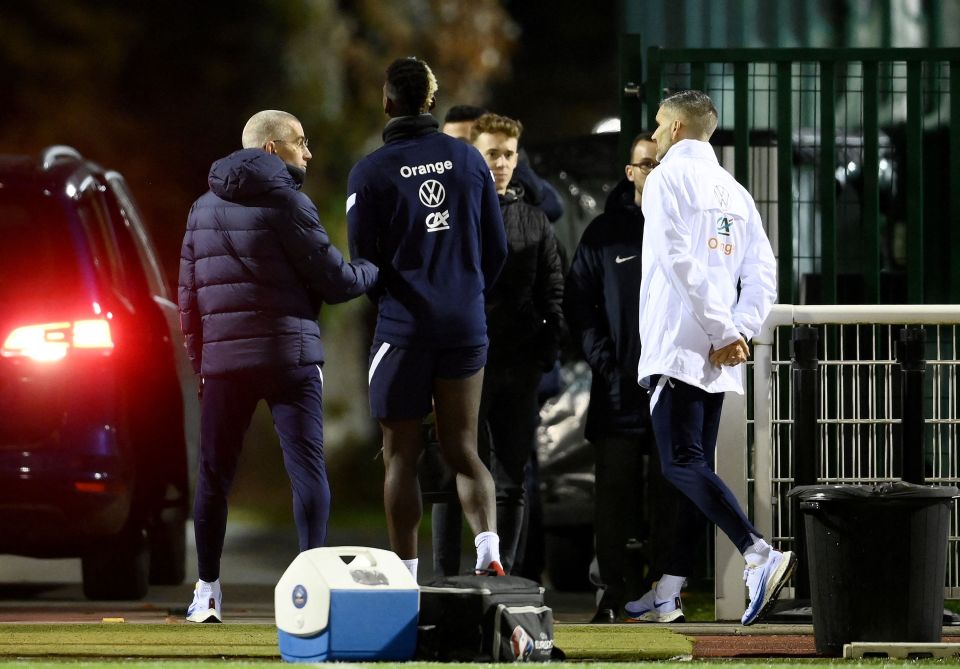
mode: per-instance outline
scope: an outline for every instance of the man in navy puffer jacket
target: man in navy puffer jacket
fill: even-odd
[[[257,113],[245,125],[242,138],[244,148],[212,164],[208,179],[210,190],[191,207],[181,253],[179,280],[179,308],[188,356],[201,379],[201,454],[194,510],[199,578],[187,619],[193,622],[221,621],[219,570],[226,526],[227,497],[233,480],[245,432],[258,402],[264,398],[270,406],[293,491],[294,513],[301,551],[325,545],[330,496],[324,460],[322,416],[323,352],[317,318],[320,304],[342,302],[367,292],[378,279],[377,267],[365,260],[348,263],[330,241],[312,201],[300,191],[310,154],[300,121],[286,112],[270,110]]]

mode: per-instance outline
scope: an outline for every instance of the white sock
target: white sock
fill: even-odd
[[[500,562],[499,537],[496,532],[487,531],[477,534],[474,541],[477,551],[477,557],[476,570],[486,570],[492,561]]]
[[[768,559],[772,547],[762,538],[757,538],[754,544],[743,553],[744,558],[748,566],[756,566],[763,565]]]
[[[415,580],[417,579],[418,565],[418,558],[413,558],[415,559],[402,560],[403,563],[407,568],[410,572]]]
[[[208,589],[212,591],[218,591],[220,588],[220,580],[219,578],[214,581],[210,582],[205,581],[201,579],[198,579],[198,585],[200,589]]]
[[[686,580],[683,576],[663,574],[657,584],[655,590],[656,598],[660,600],[672,599],[679,596]]]

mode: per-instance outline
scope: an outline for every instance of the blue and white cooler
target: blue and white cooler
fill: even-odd
[[[275,588],[275,612],[281,656],[287,662],[306,662],[356,660],[410,660],[415,653],[419,607],[419,589],[416,581],[395,553],[382,549],[346,546],[309,549],[299,554],[287,568]]]

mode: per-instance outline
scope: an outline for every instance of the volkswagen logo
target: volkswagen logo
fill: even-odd
[[[430,179],[421,184],[419,188],[419,199],[425,206],[433,208],[439,207],[445,201],[445,190],[442,184],[436,180]]]

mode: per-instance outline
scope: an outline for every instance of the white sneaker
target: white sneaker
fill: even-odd
[[[797,562],[795,554],[791,551],[781,552],[771,549],[768,558],[763,565],[747,565],[744,571],[744,577],[748,590],[750,601],[741,620],[742,624],[746,626],[754,623],[767,612],[774,602],[785,584],[792,574]]]
[[[201,580],[196,583],[193,600],[187,610],[186,621],[200,623],[222,623],[221,607],[222,596],[219,579],[211,583],[207,583]]]
[[[682,609],[681,600],[679,596],[674,597],[663,600],[658,600],[655,589],[652,589],[639,599],[626,604],[624,621],[632,623],[639,622],[664,623],[681,623],[686,621]]]

